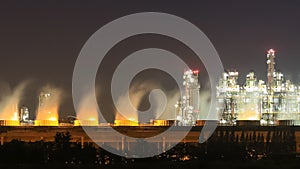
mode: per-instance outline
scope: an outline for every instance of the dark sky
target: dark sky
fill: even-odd
[[[49,83],[64,90],[64,102],[60,109],[62,117],[74,113],[71,96],[72,72],[77,57],[86,40],[96,31],[107,23],[122,16],[138,12],[146,12],[153,11],[170,13],[186,19],[199,27],[211,40],[218,52],[225,68],[235,68],[240,72],[241,84],[244,80],[245,74],[251,69],[255,70],[259,78],[265,80],[266,72],[266,62],[265,53],[270,48],[274,48],[277,52],[277,67],[291,80],[296,83],[300,82],[300,59],[299,55],[300,35],[300,1],[256,0],[250,1],[232,0],[222,1],[179,1],[175,0],[153,1],[132,1],[122,0],[116,1],[112,0],[102,1],[98,0],[42,1],[15,1],[0,1],[0,81],[9,83],[13,87],[25,80],[31,79],[32,83],[27,87],[22,104],[28,105],[34,111],[37,100],[37,94],[40,87]],[[133,51],[145,47],[154,46],[176,51],[183,54],[187,62],[194,63],[187,56],[184,49],[180,52],[180,43],[176,42],[165,45],[164,41],[172,41],[165,37],[162,41],[157,37],[151,36],[133,38],[123,42],[128,45],[125,50],[120,43],[120,48],[110,54],[106,65],[107,69],[123,58],[128,51],[128,46]],[[101,77],[109,79],[110,72],[103,68]],[[202,64],[192,64],[192,68]],[[99,84],[100,88],[106,85]]]

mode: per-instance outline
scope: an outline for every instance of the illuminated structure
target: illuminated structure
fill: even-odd
[[[236,71],[227,71],[229,72],[224,72],[221,78],[217,87],[217,98],[218,102],[217,111],[221,111],[221,123],[231,124],[235,124],[236,123],[237,109],[237,104],[238,100],[237,97],[239,96],[240,88],[237,82],[238,78],[238,72]]]
[[[39,96],[39,103],[37,119],[34,121],[34,125],[37,126],[58,126],[58,117],[57,112],[52,112],[55,111],[53,107],[52,109],[53,104],[52,106],[51,94],[49,93],[44,93],[42,92]]]
[[[183,85],[185,88],[184,94],[180,102],[179,100],[175,106],[175,112],[177,115],[177,120],[179,121],[179,125],[195,125],[195,123],[199,115],[200,111],[199,103],[200,99],[200,94],[199,96],[200,89],[200,85],[198,81],[198,77],[199,71],[197,70],[189,70],[184,72],[183,79]]]
[[[268,52],[267,57],[267,64],[268,68],[267,75],[268,81],[267,86],[268,90],[272,90],[273,83],[273,79],[275,71],[275,51],[272,49],[271,48]]]
[[[225,125],[236,125],[238,121],[260,121],[260,125],[277,125],[280,123],[296,124],[294,122],[299,121],[300,105],[300,87],[293,84],[288,80],[284,80],[284,75],[280,72],[275,70],[275,51],[271,48],[267,54],[267,85],[261,80],[257,81],[256,75],[251,70],[246,77],[246,81],[244,85],[240,86],[237,84],[238,72],[232,71],[225,72],[219,82],[217,89],[217,99],[218,103],[217,110],[220,115],[220,124]]]
[[[266,83],[262,80],[258,80],[253,70],[246,75],[245,83],[241,86],[238,82],[239,78],[239,73],[235,70],[229,70],[223,73],[216,88],[217,89],[216,98],[217,104],[216,108],[219,114],[219,119],[220,125],[232,126],[237,125],[251,125],[255,124],[266,125],[300,125],[300,86],[295,85],[290,81],[284,79],[284,74],[276,70],[275,63],[275,51],[271,48],[267,53],[267,79]],[[116,119],[113,124],[107,125],[124,126],[141,126],[145,125],[160,126],[170,126],[174,124],[185,126],[192,126],[194,125],[203,126],[206,120],[199,120],[200,110],[200,87],[198,79],[199,70],[188,70],[184,72],[183,79],[184,92],[182,94],[182,98],[176,103],[175,108],[176,120],[167,120],[159,119],[153,120],[149,123],[141,124],[135,118],[123,119]],[[54,92],[50,93],[46,92],[39,95],[39,101],[37,118],[34,122],[34,126],[61,126],[66,124],[58,123],[58,111],[57,97]],[[18,113],[18,105],[13,103],[7,108],[9,116],[5,117],[0,117],[0,126],[12,126],[33,125],[29,118],[29,112],[27,107],[22,107]],[[75,116],[74,126],[101,126],[98,121],[98,113],[89,109],[83,109],[83,115]]]
[[[237,116],[237,120],[255,120],[259,121],[260,119],[260,96],[264,91],[265,87],[264,86],[264,82],[262,81],[257,82],[257,80],[256,76],[253,71],[250,71],[248,75],[246,76],[246,80],[245,85],[241,88],[241,92],[239,104],[239,110]]]
[[[29,121],[29,112],[28,107],[22,106],[20,109],[20,113],[19,118],[20,116],[20,122],[23,123],[28,123]]]

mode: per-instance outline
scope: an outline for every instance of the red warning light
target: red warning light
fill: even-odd
[[[199,72],[199,70],[193,70],[193,74],[198,74]]]
[[[268,52],[268,54],[272,54],[270,53],[274,54],[275,52],[275,50],[271,49],[269,49]]]

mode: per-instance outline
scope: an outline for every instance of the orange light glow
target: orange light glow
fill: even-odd
[[[129,120],[129,119],[133,119],[134,118],[129,118],[128,120],[115,120],[114,123],[115,126],[138,126],[139,125],[138,121],[134,120]]]
[[[96,121],[96,119],[92,117],[92,118],[87,119],[90,121]]]
[[[87,120],[75,120],[74,122],[74,126],[98,126],[99,124],[98,125],[98,120],[94,118],[90,118]]]
[[[34,123],[35,126],[58,126],[58,121],[56,120],[35,120]]]
[[[58,109],[57,111],[58,107],[56,106],[52,106],[54,107],[47,107],[47,110],[42,111],[38,112],[36,120],[37,124],[34,124],[40,126],[44,125],[47,126],[47,125],[54,126],[58,125]]]
[[[57,121],[57,118],[55,117],[50,117],[49,120],[52,121]]]
[[[99,125],[98,116],[98,104],[93,102],[94,94],[92,91],[88,91],[85,96],[83,96],[80,102],[77,112],[76,117],[77,117],[75,121],[74,122],[74,126],[97,126]]]
[[[20,126],[20,124],[19,120],[0,120],[0,126]]]
[[[60,104],[61,92],[62,94],[61,90],[58,89],[50,86],[45,86],[39,96],[39,106],[37,112],[35,123],[36,126],[58,126],[58,120],[59,118],[58,113],[58,109]]]
[[[260,118],[259,112],[258,114],[256,111],[245,111],[247,112],[243,112],[239,113],[237,120],[259,120]]]

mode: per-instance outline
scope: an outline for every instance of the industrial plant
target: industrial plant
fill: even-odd
[[[22,92],[13,92],[12,96],[8,98],[5,105],[0,107],[0,146],[13,140],[21,140],[25,142],[33,142],[42,140],[46,142],[53,142],[57,132],[63,133],[68,131],[72,136],[71,142],[80,143],[82,148],[87,143],[101,143],[101,145],[115,146],[118,151],[124,152],[134,147],[139,144],[133,140],[126,140],[124,135],[116,137],[111,129],[115,130],[126,135],[137,138],[144,138],[156,136],[170,127],[174,126],[169,137],[162,136],[156,137],[151,143],[154,151],[165,150],[173,143],[176,142],[172,136],[178,135],[185,131],[187,125],[192,128],[181,142],[188,143],[199,143],[199,136],[202,131],[203,126],[210,120],[205,119],[201,119],[202,115],[201,102],[201,95],[199,74],[199,70],[184,70],[182,83],[183,89],[180,100],[174,102],[174,110],[169,114],[176,115],[169,119],[154,119],[146,123],[142,123],[134,119],[115,119],[113,123],[103,123],[99,118],[97,108],[88,106],[92,96],[89,92],[82,98],[77,114],[67,121],[63,121],[59,117],[58,109],[60,105],[61,91],[52,87],[43,88],[38,96],[38,104],[35,120],[30,115],[28,106],[19,106],[19,99],[15,96],[20,96]],[[293,152],[300,152],[300,132],[299,128],[300,120],[300,86],[295,85],[290,81],[284,79],[284,75],[275,69],[275,51],[271,48],[267,53],[267,82],[258,80],[253,70],[249,72],[243,85],[238,84],[239,73],[235,70],[225,71],[220,78],[216,90],[216,111],[219,117],[213,122],[218,122],[218,126],[215,132],[215,138],[223,135],[229,138],[236,138],[236,144],[242,143],[248,136],[259,136],[262,143],[268,143],[268,139],[276,142],[276,138],[287,139],[287,134],[283,135],[279,133],[290,133],[293,139],[291,142]],[[95,134],[105,135],[105,137],[97,137],[96,140],[89,137],[85,131],[87,128],[93,130]]]
[[[284,79],[284,74],[276,70],[275,63],[275,51],[271,48],[267,53],[267,82],[257,79],[255,73],[251,70],[247,75],[244,85],[238,85],[238,79],[239,73],[233,70],[224,72],[217,87],[217,101],[218,103],[217,110],[220,116],[220,125],[239,125],[244,123],[260,125],[299,125],[300,115],[300,86],[295,85],[289,80]]]
[[[178,125],[184,125],[182,126],[189,125],[195,125],[197,120],[200,113],[200,85],[198,81],[198,75],[199,71],[197,70],[188,70],[184,72],[183,78],[184,94],[182,97],[182,99],[175,104],[175,112],[177,115]]]
[[[271,49],[267,51],[266,59],[267,67],[267,81],[258,80],[254,71],[250,71],[247,75],[243,85],[238,84],[239,72],[235,70],[225,71],[222,75],[217,86],[216,100],[217,104],[216,108],[219,118],[219,126],[250,125],[262,126],[285,125],[300,125],[300,86],[295,85],[289,80],[284,79],[284,74],[276,70],[275,63],[275,50]],[[97,108],[86,107],[84,103],[89,102],[89,97],[83,98],[80,110],[70,123],[59,123],[59,115],[58,111],[60,94],[59,90],[53,90],[48,87],[39,94],[38,99],[38,106],[35,120],[31,119],[28,107],[24,106],[19,107],[16,99],[11,99],[5,107],[0,118],[0,126],[64,126],[68,125],[73,126],[104,126],[99,123]],[[200,105],[200,93],[199,70],[186,70],[183,75],[183,82],[184,90],[180,99],[175,105],[175,119],[154,119],[145,124],[141,124],[137,121],[130,119],[115,120],[113,124],[106,124],[104,125],[123,126],[168,126],[172,125],[183,126],[202,126],[206,119],[200,119],[201,110]]]
[[[289,80],[284,79],[284,74],[276,70],[275,63],[275,50],[271,49],[267,51],[267,82],[257,79],[254,71],[250,71],[247,75],[243,85],[238,84],[239,72],[235,70],[228,70],[223,73],[216,88],[217,89],[216,98],[217,105],[216,110],[219,117],[219,125],[224,126],[247,125],[265,126],[282,125],[300,125],[300,86],[295,85]],[[175,111],[180,125],[203,125],[205,120],[206,119],[199,119],[200,110],[199,105],[199,94],[200,86],[198,82],[198,70],[189,70],[184,73],[183,80],[185,91],[181,99],[175,106]]]

